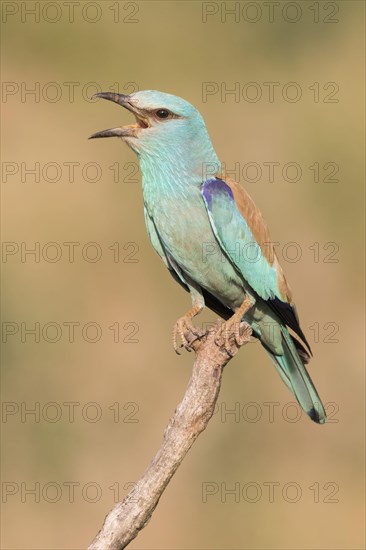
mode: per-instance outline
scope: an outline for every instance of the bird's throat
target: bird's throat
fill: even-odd
[[[195,190],[200,190],[202,183],[215,174],[221,173],[221,164],[211,144],[211,147],[201,151],[193,149],[169,148],[160,149],[158,153],[149,154],[143,153],[139,155],[140,166],[142,174],[144,201],[148,205],[163,200],[164,197],[177,200],[185,198]]]

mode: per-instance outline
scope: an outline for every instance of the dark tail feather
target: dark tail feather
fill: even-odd
[[[295,337],[291,336],[293,343],[295,346],[299,356],[303,364],[303,365],[307,365],[310,361],[311,357],[309,353],[305,348]]]
[[[267,350],[277,369],[281,377],[285,383],[294,394],[300,405],[313,421],[322,424],[326,421],[326,414],[322,402],[306,369],[304,363],[308,363],[309,357],[306,351],[297,340],[293,340],[286,327],[281,326],[282,342],[284,353],[281,357],[276,355]]]

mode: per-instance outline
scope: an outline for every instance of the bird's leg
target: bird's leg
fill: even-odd
[[[231,350],[230,341],[233,337],[238,346],[243,345],[249,338],[252,332],[250,325],[244,322],[242,319],[244,315],[254,304],[253,299],[247,294],[242,304],[230,318],[226,322],[221,325],[216,342],[218,344],[224,345],[225,349],[229,354]]]
[[[203,337],[204,331],[194,326],[191,319],[201,312],[204,307],[204,300],[200,288],[192,281],[187,282],[191,295],[193,307],[183,316],[178,319],[175,324],[173,330],[173,346],[176,353],[180,355],[179,348],[184,347],[187,351],[191,351],[192,349],[184,333],[188,331],[198,338]],[[179,336],[182,343],[179,347],[177,341]]]

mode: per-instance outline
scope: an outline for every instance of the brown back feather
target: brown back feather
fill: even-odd
[[[271,265],[275,264],[275,267],[277,271],[279,291],[284,302],[292,303],[292,293],[276,255],[274,246],[271,240],[268,227],[259,209],[245,189],[231,178],[221,176],[216,176],[223,180],[230,188],[233,194],[238,209],[246,221],[263,254]]]

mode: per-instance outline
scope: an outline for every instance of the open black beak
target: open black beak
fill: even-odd
[[[122,94],[111,92],[101,92],[96,94],[92,97],[96,97],[104,99],[115,102],[124,107],[128,108],[128,102],[130,98],[129,95]]]
[[[143,127],[146,127],[134,111],[132,106],[130,102],[130,96],[128,95],[111,92],[101,92],[94,95],[93,97],[96,97],[108,100],[116,103],[124,107],[129,110],[135,114],[137,120],[137,124],[109,129],[98,132],[90,136],[89,139],[101,138],[110,137],[135,137],[136,130]]]

